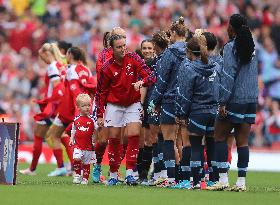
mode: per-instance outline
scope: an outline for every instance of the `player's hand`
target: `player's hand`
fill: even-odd
[[[218,110],[219,115],[223,117],[224,119],[227,115],[226,107],[224,106],[220,106],[219,105]]]
[[[74,138],[70,137],[70,140],[69,145],[72,146],[76,143],[75,142]]]
[[[150,101],[149,105],[148,106],[148,110],[147,110],[149,114],[153,114],[158,115],[160,112],[160,107],[155,105],[153,101],[154,100]]]
[[[132,85],[133,85],[135,90],[138,91],[139,91],[142,86],[143,88],[143,83],[145,82],[142,81],[137,81],[136,83],[132,83]]]
[[[100,128],[103,127],[104,127],[104,119],[102,118],[98,118],[97,120],[97,124]]]

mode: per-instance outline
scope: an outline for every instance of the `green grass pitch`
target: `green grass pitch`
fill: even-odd
[[[217,205],[221,204],[230,205],[246,204],[259,205],[280,204],[280,173],[250,172],[248,174],[247,186],[249,190],[244,193],[221,192],[178,190],[174,190],[166,188],[146,187],[141,186],[133,187],[128,187],[124,185],[109,187],[99,184],[89,184],[88,186],[80,185],[72,185],[72,177],[55,177],[51,178],[46,176],[48,172],[54,169],[55,165],[39,165],[36,176],[25,176],[18,174],[17,185],[11,186],[0,185],[0,204],[5,205],[46,205],[53,205],[57,204],[62,205],[69,205],[73,204],[78,205],[94,204],[127,205],[141,205],[145,204],[158,205],[162,205],[169,204],[174,205],[178,204],[183,205],[191,204],[208,205]],[[231,185],[236,178],[236,172],[230,172]],[[19,169],[26,168],[28,164],[19,164]],[[104,168],[105,174],[108,168]]]

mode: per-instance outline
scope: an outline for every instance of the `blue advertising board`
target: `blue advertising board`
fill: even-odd
[[[4,123],[0,123],[0,184],[16,185],[16,177],[18,149],[19,127],[19,123],[8,123],[2,122]]]

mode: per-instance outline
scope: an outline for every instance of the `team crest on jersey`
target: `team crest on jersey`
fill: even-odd
[[[115,72],[114,75],[114,77],[118,75],[118,72]]]
[[[129,76],[134,74],[134,73],[131,68],[132,68],[132,65],[131,64],[127,64],[126,69],[126,74]]]
[[[216,71],[215,70],[211,76],[209,76],[208,80],[209,78],[209,82],[213,82],[217,74],[216,75]]]
[[[70,86],[70,90],[75,90],[77,88],[75,84],[73,84]]]

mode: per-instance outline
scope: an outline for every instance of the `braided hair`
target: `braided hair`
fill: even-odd
[[[233,29],[236,34],[235,39],[235,47],[237,54],[238,59],[241,64],[245,64],[249,63],[252,57],[252,55],[255,49],[255,46],[252,35],[247,25],[247,21],[245,17],[239,14],[233,14],[230,18],[229,24]]]

